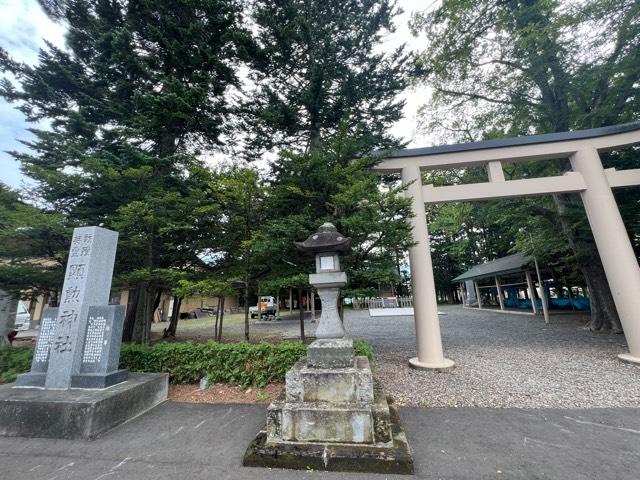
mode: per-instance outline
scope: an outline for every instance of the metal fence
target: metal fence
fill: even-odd
[[[352,302],[353,308],[357,310],[375,308],[384,308],[413,307],[413,300],[412,296],[406,296],[404,297],[370,297],[352,298]]]

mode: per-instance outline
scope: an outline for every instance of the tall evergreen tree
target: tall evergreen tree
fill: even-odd
[[[324,142],[321,147],[308,153],[285,153],[265,202],[265,220],[256,230],[254,237],[256,255],[271,266],[267,278],[288,278],[293,275],[315,271],[314,260],[307,256],[302,256],[295,250],[293,242],[303,240],[325,222],[333,222],[340,232],[352,238],[352,253],[344,259],[343,265],[349,276],[348,290],[353,294],[376,294],[377,286],[385,286],[399,281],[398,260],[411,243],[411,229],[406,221],[411,215],[410,201],[402,196],[403,188],[393,179],[383,179],[370,170],[378,160],[373,156],[358,156],[368,144],[351,139],[348,130],[345,126],[336,137]]]
[[[293,247],[293,241],[304,239],[322,223],[330,220],[345,234],[353,237],[354,253],[344,262],[351,282],[348,287],[353,293],[361,292],[374,293],[371,288],[398,280],[397,260],[409,243],[410,231],[405,221],[411,210],[393,179],[382,179],[370,170],[376,160],[362,155],[376,148],[397,146],[399,142],[388,133],[389,127],[402,116],[403,102],[397,96],[407,85],[406,71],[407,57],[403,47],[389,53],[382,52],[380,44],[386,34],[394,30],[393,21],[398,11],[393,0],[257,0],[251,4],[258,49],[251,76],[255,86],[245,126],[250,134],[247,149],[250,153],[273,149],[282,150],[271,166],[269,195],[265,202],[266,220],[255,232],[256,253],[269,259],[271,267],[265,278],[276,284],[285,285],[289,278],[313,270],[311,259],[299,255]]]
[[[149,339],[149,327],[163,280],[163,268],[205,268],[199,250],[216,216],[208,207],[210,175],[198,156],[200,149],[218,146],[230,111],[228,92],[241,84],[235,70],[251,40],[243,27],[240,0],[176,0],[168,3],[151,0],[51,0],[43,2],[53,17],[67,23],[66,50],[49,45],[40,54],[40,63],[34,67],[12,61],[4,51],[0,55],[0,67],[17,78],[16,85],[8,78],[3,79],[0,94],[16,104],[30,122],[50,121],[50,129],[33,129],[36,139],[27,143],[29,153],[12,153],[21,162],[23,172],[36,182],[40,200],[76,225],[101,225],[121,231],[117,272],[133,286],[135,300],[125,322],[125,338],[146,343]]]
[[[250,99],[250,119],[248,125],[250,152],[276,147],[299,151],[317,148],[323,139],[336,133],[341,121],[348,118],[350,132],[356,136],[368,136],[373,145],[384,147],[397,143],[388,134],[389,125],[401,118],[403,103],[395,96],[407,87],[405,74],[406,56],[402,47],[391,53],[381,52],[379,47],[384,35],[395,30],[392,22],[398,11],[393,0],[255,0],[252,4],[252,16],[255,23],[258,49],[251,76],[256,86],[255,94]]]
[[[62,215],[52,211],[44,211],[26,202],[19,193],[0,183],[0,284],[4,290],[16,295],[29,295],[31,301],[42,295],[48,298],[53,306],[57,305],[58,294],[62,281],[70,241],[71,231]]]

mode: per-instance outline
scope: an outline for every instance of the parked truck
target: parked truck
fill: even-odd
[[[270,296],[260,296],[258,302],[259,300],[259,305],[249,307],[249,312],[252,318],[257,318],[260,313],[260,317],[269,316],[275,316],[277,312],[277,307],[276,302],[274,297]]]

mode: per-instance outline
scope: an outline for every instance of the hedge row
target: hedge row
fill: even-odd
[[[15,381],[17,375],[29,371],[31,366],[33,350],[29,347],[7,347],[3,348],[0,348],[0,383],[9,383]]]
[[[122,344],[120,366],[134,372],[169,372],[171,383],[194,383],[206,376],[213,382],[222,382],[247,386],[252,385],[263,387],[269,383],[284,381],[286,371],[299,359],[306,355],[306,346],[300,343],[283,342],[275,344],[269,343],[234,343],[220,344],[212,342],[204,343],[177,342],[148,345]],[[26,346],[0,349],[0,382],[13,382],[17,374],[28,371],[31,363],[32,350]],[[373,362],[373,352],[371,347],[365,340],[355,340],[356,355],[366,355]]]

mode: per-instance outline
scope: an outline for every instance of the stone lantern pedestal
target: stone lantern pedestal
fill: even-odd
[[[351,239],[344,239],[331,224],[325,224],[305,242],[298,244],[300,248],[317,254],[317,273],[310,275],[310,283],[317,289],[322,302],[322,313],[316,333],[317,340],[308,346],[307,357],[298,361],[286,374],[286,387],[281,397],[268,405],[266,429],[261,431],[245,453],[244,466],[260,466],[264,467],[413,474],[413,463],[410,450],[397,411],[374,383],[368,357],[354,355],[353,340],[344,338],[344,329],[338,315],[337,304],[339,288],[346,284],[346,274],[340,270],[336,242],[345,241],[347,249]],[[317,246],[323,239],[324,246]]]

